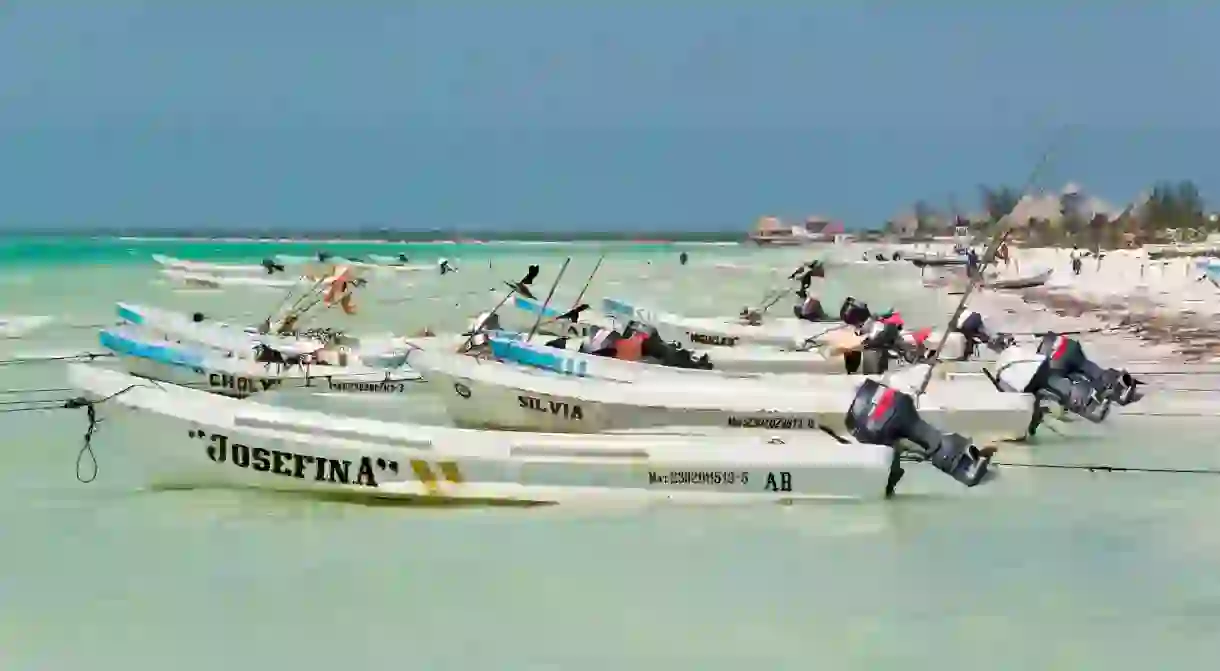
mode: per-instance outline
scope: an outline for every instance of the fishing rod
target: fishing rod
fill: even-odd
[[[574,307],[580,305],[580,302],[590,286],[593,279],[603,262],[605,257],[605,253],[602,253],[577,297],[573,302]],[[560,274],[562,275],[562,270]]]
[[[543,322],[549,324],[568,319],[575,321],[581,312],[588,308],[588,304],[582,304],[581,301],[590,286],[593,279],[600,267],[605,257],[604,252],[598,260],[577,297],[572,304],[573,307],[567,311]],[[542,315],[545,311],[545,306],[538,312]]]
[[[980,284],[987,268],[994,260],[999,248],[1007,239],[1014,227],[1014,214],[1020,208],[1024,195],[998,223],[997,230],[975,271],[975,276],[970,278],[960,300],[939,340],[934,357],[916,393],[917,398],[925,393],[933,376],[935,367],[941,360],[941,353],[950,335],[965,309],[972,292]],[[1042,155],[1027,179],[1022,191],[1026,196],[1034,186],[1049,163],[1055,147],[1054,142]]]
[[[529,342],[540,325],[543,316],[551,299],[571,260],[571,257],[567,257],[564,262],[552,285],[548,294],[537,314],[536,319],[527,336],[524,342]]]

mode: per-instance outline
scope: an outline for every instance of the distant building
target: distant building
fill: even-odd
[[[790,246],[833,241],[835,236],[844,232],[844,226],[825,217],[813,216],[806,219],[804,225],[786,225],[778,217],[766,216],[758,220],[748,236],[750,240],[760,245],[779,245]]]

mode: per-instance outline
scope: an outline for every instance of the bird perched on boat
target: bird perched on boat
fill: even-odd
[[[540,272],[540,266],[535,264],[529,266],[526,275],[520,280],[516,282],[505,282],[509,288],[527,298],[534,300],[534,296],[528,287],[534,282]]]

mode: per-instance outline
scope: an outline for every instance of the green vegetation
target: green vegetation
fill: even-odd
[[[1137,246],[1148,243],[1159,244],[1202,241],[1211,233],[1220,232],[1220,223],[1206,212],[1204,201],[1197,187],[1192,181],[1165,181],[1155,184],[1147,194],[1119,211],[1074,189],[1058,195],[1036,195],[1022,207],[1026,220],[1016,222],[1013,240],[1027,246],[1077,246],[1093,249],[1110,249]],[[952,234],[956,226],[966,226],[977,239],[987,238],[1002,217],[1012,211],[1021,198],[1021,192],[1010,186],[984,186],[979,187],[981,212],[971,217],[941,215],[924,202],[917,202],[910,217],[906,221],[888,222],[886,232],[916,239]]]

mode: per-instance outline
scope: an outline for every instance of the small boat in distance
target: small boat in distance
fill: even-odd
[[[819,243],[834,242],[835,236],[844,232],[842,225],[821,217],[809,217],[803,225],[786,226],[776,217],[761,217],[748,235],[749,239],[758,245],[781,246],[798,246]]]

